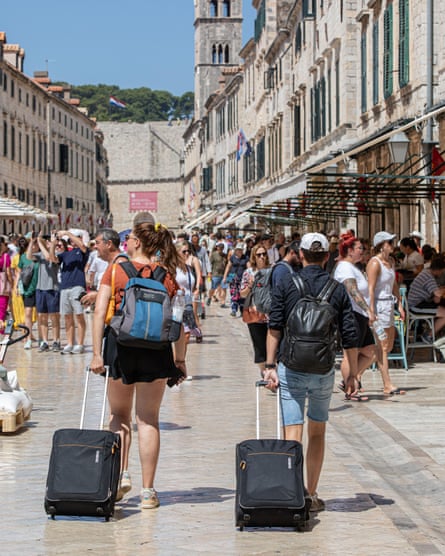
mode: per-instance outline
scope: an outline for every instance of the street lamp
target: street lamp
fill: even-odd
[[[390,137],[387,142],[391,157],[393,163],[401,165],[405,162],[408,148],[410,141],[406,135],[403,131],[399,131]]]

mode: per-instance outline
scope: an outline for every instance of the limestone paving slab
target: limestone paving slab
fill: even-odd
[[[444,463],[444,420],[445,366],[428,362],[418,363],[408,371],[393,369],[395,383],[408,391],[407,395],[388,399],[383,397],[379,373],[367,371],[363,382],[371,402],[361,404],[344,402],[342,393],[333,393],[328,429],[326,458],[319,489],[320,496],[327,501],[327,509],[310,522],[308,531],[299,533],[286,529],[250,529],[240,532],[234,527],[235,449],[236,442],[255,436],[255,381],[259,376],[253,358],[247,327],[238,319],[230,318],[228,309],[211,306],[203,323],[204,339],[202,344],[191,342],[187,359],[193,380],[185,383],[176,391],[167,390],[161,412],[161,452],[156,483],[162,506],[157,510],[141,512],[138,508],[140,481],[136,434],[131,449],[130,467],[134,488],[118,507],[110,523],[90,518],[59,518],[53,521],[44,514],[43,501],[52,435],[56,428],[78,426],[85,367],[91,356],[91,345],[83,355],[64,355],[25,350],[19,345],[10,348],[6,360],[7,368],[17,368],[22,385],[27,388],[34,400],[34,409],[29,422],[17,434],[0,435],[0,455],[2,555],[105,554],[109,555],[150,554],[259,555],[406,554],[445,554],[444,509],[445,482]],[[263,436],[275,435],[275,395],[262,391]],[[96,427],[100,410],[101,377],[93,377],[90,400],[93,409],[87,420],[87,427]]]

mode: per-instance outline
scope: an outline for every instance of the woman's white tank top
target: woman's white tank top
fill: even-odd
[[[380,265],[381,271],[379,275],[376,283],[375,292],[375,300],[387,300],[393,297],[393,287],[395,279],[395,271],[392,267],[388,268],[383,264],[379,257],[376,257]]]

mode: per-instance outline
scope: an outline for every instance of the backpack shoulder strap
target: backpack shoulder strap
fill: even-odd
[[[129,258],[129,257],[127,253],[121,252],[116,255],[113,260],[112,263],[115,263],[119,258],[123,258],[127,260],[128,262]]]
[[[299,292],[302,296],[306,295],[307,291],[306,285],[300,275],[292,272],[291,275],[292,280],[295,286]]]
[[[129,278],[133,278],[138,276],[138,272],[134,265],[128,260],[125,261],[120,263],[119,263],[121,268],[123,269]]]
[[[152,273],[152,278],[161,283],[163,283],[165,279],[167,273],[166,269],[160,266],[157,266]]]
[[[334,278],[329,278],[329,279],[318,295],[317,298],[321,300],[322,301],[329,301],[335,289],[337,288],[338,284],[337,280],[333,279]]]

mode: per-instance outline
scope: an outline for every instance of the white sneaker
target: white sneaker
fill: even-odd
[[[80,354],[84,353],[85,349],[83,345],[75,345],[71,351],[72,354]]]
[[[157,494],[154,488],[143,488],[141,492],[141,509],[152,509],[157,508],[160,504]]]
[[[32,348],[32,340],[27,340],[24,345],[24,349],[28,350]]]
[[[72,345],[66,345],[61,352],[63,354],[68,354],[72,353],[73,347]]]

